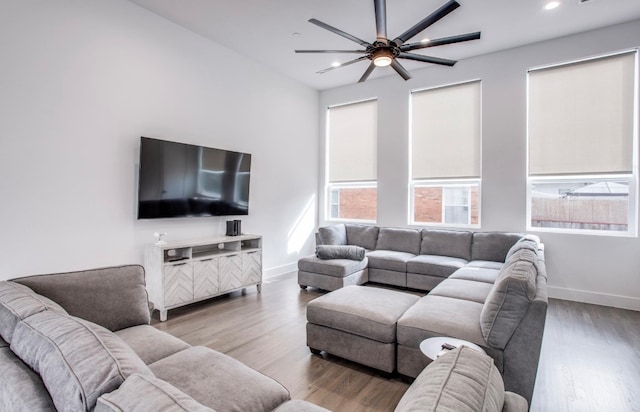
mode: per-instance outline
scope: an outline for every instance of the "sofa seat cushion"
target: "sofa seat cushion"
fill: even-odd
[[[321,274],[336,277],[345,277],[368,267],[368,259],[366,256],[362,261],[346,259],[335,259],[327,260],[321,259],[315,256],[310,256],[298,259],[298,269],[307,272]]]
[[[420,252],[421,240],[421,231],[415,229],[387,228],[384,227],[379,229],[379,234],[375,250],[386,250],[402,252],[406,252],[417,256]]]
[[[133,374],[116,390],[110,393],[102,395],[98,400],[95,412],[128,412],[151,411],[176,412],[215,412],[213,409],[206,407],[172,385],[158,378],[137,374]]]
[[[443,277],[448,277],[457,270],[465,266],[467,262],[466,260],[458,258],[446,256],[432,255],[420,255],[413,258],[407,262],[407,273],[413,273],[420,274]]]
[[[441,356],[431,363],[421,372],[402,398],[394,411],[398,412],[421,411],[469,411],[498,412],[502,411],[504,402],[504,384],[498,370],[494,365],[491,357],[470,348],[463,346]]]
[[[493,285],[488,283],[472,281],[473,280],[453,279],[449,278],[435,287],[429,294],[433,296],[439,296],[448,297],[476,302],[483,304],[492,288]]]
[[[396,341],[396,323],[403,313],[419,300],[418,296],[404,292],[372,287],[351,285],[337,290],[317,298],[307,304],[307,320],[311,323],[350,333],[385,343],[392,343]]]
[[[15,355],[4,340],[0,339],[0,360],[2,385],[0,385],[0,411],[12,411],[47,412],[55,410],[52,400],[44,384],[38,375]]]
[[[289,392],[278,382],[226,355],[208,348],[198,346],[181,351],[149,365],[156,377],[171,384],[203,405],[218,411],[266,412],[271,411],[284,402],[290,399]]]
[[[345,224],[347,244],[363,247],[368,250],[375,250],[379,233],[379,228],[376,226],[353,224]]]
[[[487,269],[491,269],[498,270],[498,271],[504,266],[504,262],[489,261],[483,260],[472,260],[466,265],[469,267]]]
[[[97,398],[103,394],[117,389],[124,380],[133,373],[152,375],[151,371],[124,341],[112,332],[100,326],[84,320],[50,311],[44,311],[20,321],[16,327],[10,349],[40,375],[55,405],[58,410],[90,411],[95,407]]]
[[[427,229],[422,229],[422,238],[420,254],[431,255],[449,256],[467,260],[471,260],[471,249],[473,233],[468,231],[462,231]]]
[[[494,283],[500,271],[499,269],[484,268],[465,266],[452,274],[448,279],[455,279],[468,280],[478,282],[482,282],[490,284]]]
[[[192,347],[189,344],[165,332],[161,331],[150,325],[141,325],[123,329],[115,333],[124,340],[143,361],[148,365],[173,354],[180,351]]]
[[[21,284],[9,281],[0,281],[0,335],[7,343],[11,343],[14,330],[19,321],[32,315],[46,310],[50,310],[65,314],[67,313],[61,306],[47,298],[36,293],[29,288]]]
[[[416,256],[410,253],[388,250],[376,250],[368,253],[367,257],[369,260],[369,267],[372,268],[389,270],[401,272],[407,272],[407,262],[414,258]]]
[[[398,321],[397,328],[397,338],[398,344],[415,348],[419,347],[420,342],[427,338],[437,336],[448,336],[469,341],[481,346],[486,346],[482,333],[479,320],[483,304],[474,301],[438,296],[427,295],[406,311]]]
[[[475,232],[473,235],[471,254],[471,260],[484,260],[489,261],[504,262],[511,247],[525,235],[517,233],[487,232]]]
[[[481,314],[480,322],[483,335],[487,342],[497,348],[503,349],[526,314],[537,293],[536,282],[537,274],[536,265],[538,257],[536,253],[528,249],[520,249],[512,255],[500,272],[487,298]]]
[[[273,412],[329,412],[329,410],[316,405],[312,403],[300,400],[291,400],[284,403],[274,410]]]

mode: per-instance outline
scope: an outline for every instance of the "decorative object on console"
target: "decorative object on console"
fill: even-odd
[[[154,232],[154,235],[157,239],[158,240],[154,243],[157,245],[162,245],[167,243],[164,239],[163,241],[163,236],[165,236],[168,234],[165,232],[161,232],[163,233],[158,232]]]
[[[414,50],[480,39],[481,32],[476,32],[435,39],[427,39],[414,43],[404,44],[409,40],[459,7],[459,3],[454,0],[449,1],[434,12],[392,40],[387,38],[386,10],[386,0],[374,0],[377,35],[376,39],[372,44],[320,21],[316,19],[310,19],[309,22],[361,45],[365,50],[295,50],[296,53],[339,53],[364,54],[362,56],[317,72],[321,74],[341,67],[369,59],[371,63],[358,82],[364,82],[376,67],[391,66],[405,81],[411,78],[410,74],[396,59],[405,59],[428,63],[450,66],[454,65],[457,61],[423,55],[408,52]]]
[[[228,220],[230,221],[226,221],[226,236],[237,236],[242,234],[241,229],[241,220]]]

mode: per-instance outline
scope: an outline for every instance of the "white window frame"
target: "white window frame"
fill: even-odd
[[[618,237],[638,237],[638,128],[639,78],[638,71],[640,50],[632,49],[573,61],[532,68],[527,71],[527,115],[526,172],[527,176],[526,199],[526,230],[532,232],[560,233]],[[632,174],[584,174],[540,176],[529,176],[529,106],[530,102],[529,91],[529,72],[534,70],[579,63],[608,57],[635,51],[634,99],[633,118],[633,146]],[[532,226],[532,209],[533,188],[535,184],[548,183],[578,183],[588,181],[598,182],[627,180],[629,187],[627,231],[622,231],[562,228]]]
[[[346,189],[376,189],[377,192],[377,182],[349,182],[347,183],[327,183],[326,188],[326,195],[327,199],[325,211],[325,220],[329,222],[346,222],[369,223],[376,223],[376,220],[360,219],[356,219],[350,218],[346,219],[342,218],[335,218],[331,216],[331,207],[332,205],[331,192],[335,190]]]
[[[422,180],[414,180],[410,182],[410,195],[409,224],[413,226],[438,227],[464,228],[475,229],[480,228],[481,183],[482,178],[474,178],[472,179]],[[471,224],[471,193],[469,193],[469,211],[468,224],[445,223],[445,203],[444,188],[450,188],[470,187],[477,186],[478,190],[478,224]],[[415,220],[415,189],[424,187],[442,187],[442,210],[441,214],[442,218],[441,222],[419,222]]]

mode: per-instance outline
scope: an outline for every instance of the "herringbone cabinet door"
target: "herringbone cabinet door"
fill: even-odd
[[[258,252],[254,252],[243,254],[243,285],[260,283],[262,280],[262,273],[261,252],[256,251]]]
[[[194,297],[197,299],[215,295],[219,293],[219,259],[215,258],[206,260],[194,262],[194,280],[193,284],[194,290]]]
[[[165,307],[169,307],[181,303],[193,301],[193,268],[192,264],[180,264],[182,265],[165,266],[164,293]]]
[[[242,259],[240,255],[233,255],[227,256],[220,257],[219,271],[220,287],[220,291],[222,292],[242,287]]]

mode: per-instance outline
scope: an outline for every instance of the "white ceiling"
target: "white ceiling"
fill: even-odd
[[[368,60],[320,74],[315,72],[330,67],[333,61],[344,62],[360,56],[348,54],[295,54],[294,49],[362,49],[358,44],[307,22],[312,17],[369,42],[374,42],[376,34],[373,0],[168,0],[129,0],[182,26],[316,89],[320,90],[356,83],[369,64]],[[590,0],[581,4],[579,0],[562,0],[559,7],[550,11],[544,11],[545,0],[459,0],[460,7],[409,41],[415,42],[427,37],[432,39],[477,31],[482,31],[482,39],[415,51],[417,53],[457,60],[633,20],[640,18],[640,0]],[[447,2],[447,0],[388,0],[387,5],[387,31],[390,38],[395,37]],[[368,79],[392,75],[403,81],[390,67],[376,69]],[[431,65],[426,63],[400,60],[404,67],[411,72]]]

